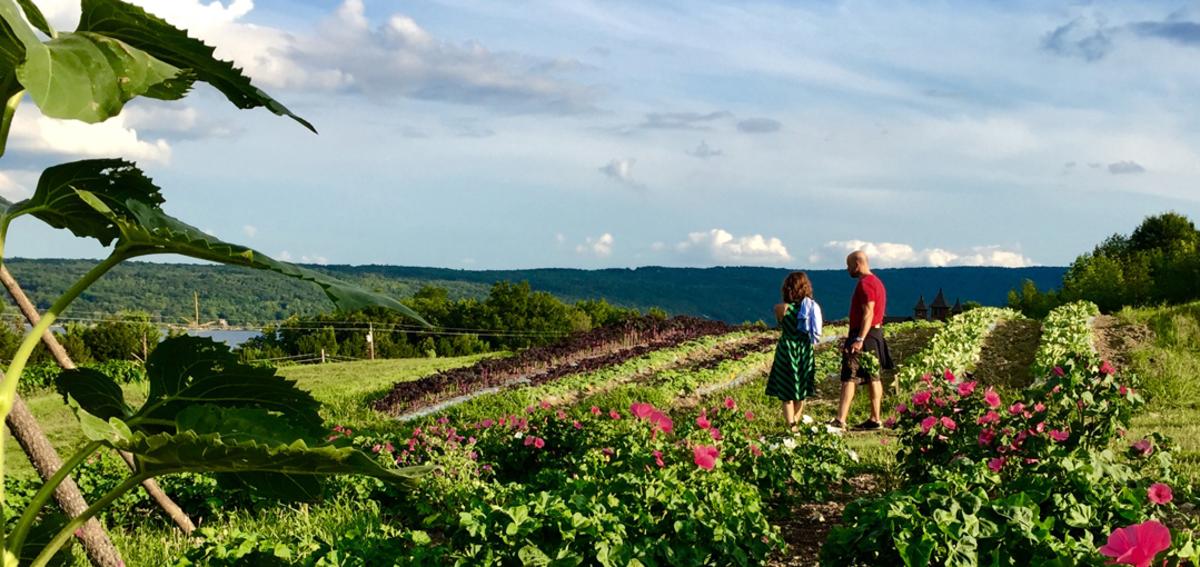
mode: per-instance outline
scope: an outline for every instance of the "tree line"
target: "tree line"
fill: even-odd
[[[1128,235],[1116,233],[1097,245],[1092,252],[1081,255],[1070,265],[1059,289],[1041,290],[1031,281],[1025,281],[1020,289],[1010,291],[1008,301],[1009,305],[1032,317],[1042,317],[1055,307],[1072,301],[1087,300],[1095,303],[1105,312],[1116,311],[1125,306],[1140,306],[1184,303],[1200,299],[1200,231],[1190,219],[1180,213],[1169,212],[1148,217]]]

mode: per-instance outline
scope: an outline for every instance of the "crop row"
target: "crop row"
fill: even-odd
[[[1035,356],[1033,371],[1035,379],[1044,379],[1055,367],[1067,361],[1081,360],[1090,364],[1098,361],[1093,342],[1091,320],[1099,314],[1099,308],[1092,302],[1080,301],[1061,306],[1051,311],[1043,321],[1041,342]]]
[[[664,320],[647,317],[573,336],[556,344],[526,349],[511,357],[485,359],[469,367],[448,370],[414,381],[397,383],[388,394],[374,404],[375,410],[398,415],[442,401],[490,388],[501,387],[538,375],[544,375],[554,367],[563,367],[562,372],[574,372],[616,364],[653,350],[672,347],[694,339],[731,332],[735,328],[723,322],[689,317],[680,317]],[[541,380],[553,380],[551,376],[543,376]]]
[[[683,368],[690,369],[734,356],[743,349],[750,348],[761,350],[765,338],[761,332],[741,331],[722,335],[715,335],[692,340],[673,347],[653,350],[625,360],[606,364],[604,360],[589,359],[587,367],[573,366],[574,372],[560,376],[555,380],[541,380],[528,384],[523,382],[512,387],[481,394],[436,414],[454,420],[473,420],[518,413],[530,406],[547,404],[557,406],[566,404],[633,382],[645,381],[660,373]]]
[[[942,330],[935,335],[923,350],[906,361],[897,373],[897,384],[901,389],[910,388],[925,374],[941,374],[948,370],[956,374],[973,370],[983,346],[985,339],[999,322],[1020,316],[1017,312],[1010,309],[984,307],[971,310],[956,316],[947,322]]]

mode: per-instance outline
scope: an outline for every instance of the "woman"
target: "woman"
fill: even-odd
[[[782,303],[775,305],[775,314],[781,329],[781,335],[775,351],[773,363],[765,393],[782,401],[785,419],[792,432],[798,431],[798,423],[803,419],[804,401],[815,392],[815,368],[814,345],[819,342],[822,330],[822,319],[820,306],[814,301],[811,282],[804,272],[793,272],[787,276],[782,287]]]

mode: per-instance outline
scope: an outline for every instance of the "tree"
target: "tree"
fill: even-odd
[[[1133,232],[1129,238],[1129,250],[1134,251],[1159,251],[1164,253],[1181,252],[1187,253],[1195,252],[1200,241],[1200,233],[1192,222],[1183,215],[1173,212],[1168,212],[1146,218]]]

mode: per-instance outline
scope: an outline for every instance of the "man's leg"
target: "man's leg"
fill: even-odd
[[[842,424],[846,424],[851,405],[855,395],[856,388],[856,384],[854,380],[847,380],[842,382],[842,387],[838,413],[837,418]]]
[[[883,393],[883,386],[881,381],[875,380],[870,383],[870,389],[871,415],[873,420],[878,423],[882,423],[881,414],[881,409]]]

